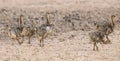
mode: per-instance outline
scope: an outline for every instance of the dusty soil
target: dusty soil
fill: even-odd
[[[32,0],[0,0],[0,31],[0,61],[119,61],[120,59],[120,33],[120,1],[118,0],[58,0]],[[44,47],[40,47],[39,45],[39,41],[35,38],[37,37],[32,37],[32,44],[29,45],[27,42],[28,42],[28,38],[26,38],[26,41],[21,45],[20,45],[16,42],[18,41],[12,40],[8,37],[6,33],[8,32],[6,26],[6,25],[13,26],[17,26],[17,19],[21,13],[22,14],[24,15],[24,22],[27,24],[24,26],[31,26],[31,21],[33,21],[36,23],[35,26],[39,26],[44,23],[45,23],[46,20],[45,15],[46,11],[49,11],[50,13],[50,18],[51,22],[55,24],[54,31],[54,35],[51,36],[47,36],[49,37],[45,39],[45,45]],[[93,45],[90,43],[88,33],[91,31],[95,30],[95,26],[94,25],[96,22],[109,21],[111,15],[116,15],[115,23],[116,23],[115,31],[111,34],[110,33],[109,37],[112,42],[112,44],[110,44],[102,45],[98,44],[99,48],[99,51],[93,51],[92,49]],[[14,45],[12,45],[12,42],[14,42]]]

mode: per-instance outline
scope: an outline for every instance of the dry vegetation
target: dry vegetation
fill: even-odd
[[[119,61],[120,59],[120,24],[120,1],[118,0],[0,0],[0,61]],[[6,29],[6,25],[12,26],[16,26],[17,24],[17,19],[19,16],[19,15],[23,14],[24,16],[25,23],[28,23],[24,26],[31,26],[31,21],[32,21],[36,22],[35,26],[39,26],[43,24],[46,20],[45,15],[46,11],[50,11],[50,19],[55,25],[54,30],[54,34],[51,36],[47,36],[49,37],[44,40],[45,42],[45,46],[43,47],[39,47],[39,41],[36,40],[36,37],[32,37],[31,40],[31,44],[27,44],[28,40],[28,38],[25,38],[26,42],[21,45],[18,44],[17,41],[11,40],[7,35],[8,30]],[[89,32],[94,30],[95,28],[94,24],[97,22],[108,21],[112,18],[109,17],[112,15],[116,15],[115,24],[116,24],[115,31],[112,33],[111,33],[109,37],[112,43],[113,44],[109,44],[103,45],[98,44],[100,50],[98,51],[93,51],[92,49],[93,45],[89,43],[89,38],[88,34]],[[11,46],[12,42],[16,43],[13,46],[12,44]]]

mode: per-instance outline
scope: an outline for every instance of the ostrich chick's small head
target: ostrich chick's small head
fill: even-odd
[[[23,17],[22,13],[20,16],[21,17]]]
[[[112,15],[111,18],[113,19],[117,16],[114,15]]]

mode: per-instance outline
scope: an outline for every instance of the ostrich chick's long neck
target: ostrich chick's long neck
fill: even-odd
[[[19,22],[20,27],[24,26],[23,25],[23,19],[20,15]]]
[[[49,14],[46,15],[47,20],[47,24],[49,24],[50,25]]]
[[[112,22],[111,23],[111,24],[114,29],[115,26],[114,19],[115,18],[111,17]]]

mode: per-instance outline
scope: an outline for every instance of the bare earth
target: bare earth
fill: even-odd
[[[120,0],[0,0],[0,46],[0,61],[120,61],[120,15]],[[33,20],[39,24],[34,25],[37,26],[38,26],[45,22],[46,20],[44,15],[46,11],[50,11],[51,13],[50,17],[52,23],[53,21],[55,25],[54,32],[55,34],[45,39],[45,45],[44,47],[40,47],[39,45],[39,41],[35,38],[37,37],[32,37],[32,44],[30,45],[26,42],[28,42],[28,38],[26,38],[26,41],[21,45],[18,44],[17,41],[10,40],[10,39],[6,34],[7,30],[2,30],[3,27],[4,29],[6,24],[8,24],[10,26],[15,26],[17,17],[21,14],[25,15],[24,19],[27,24],[26,25],[26,26],[30,26],[31,20]],[[109,37],[112,42],[112,44],[108,44],[104,45],[98,44],[99,48],[99,51],[92,51],[93,45],[90,43],[88,33],[93,30],[95,29],[94,23],[97,22],[107,20],[109,21],[112,14],[116,15],[115,23],[116,23],[115,31],[111,34],[110,33]],[[68,17],[69,18],[65,19],[67,15]],[[72,23],[75,25],[74,26],[70,24]],[[14,45],[12,45],[12,42],[14,42]],[[70,21],[69,19],[70,17]]]

